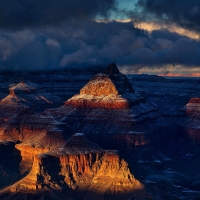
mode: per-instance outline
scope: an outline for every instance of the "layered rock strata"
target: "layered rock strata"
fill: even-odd
[[[198,98],[191,98],[189,102],[186,106],[186,113],[191,114],[196,114],[194,113],[200,114],[200,98],[196,97]]]
[[[31,171],[27,176],[16,184],[15,183],[16,192],[21,189],[32,189],[36,190],[50,187],[53,190],[65,191],[69,188],[76,191],[85,191],[87,196],[91,194],[95,191],[102,194],[116,192],[119,194],[133,193],[138,190],[142,190],[143,186],[140,182],[136,180],[130,172],[127,163],[119,157],[117,151],[112,150],[108,151],[101,148],[98,145],[91,142],[81,133],[77,133],[68,140],[66,144],[49,152],[43,153],[38,150],[34,157],[34,159]],[[24,149],[20,149],[23,158],[23,153]]]

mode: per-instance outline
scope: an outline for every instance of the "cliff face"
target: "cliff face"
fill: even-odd
[[[117,67],[115,63],[110,63],[112,64],[109,64],[106,68],[105,72],[107,76],[111,79],[115,86],[119,94],[122,95],[129,93],[134,93],[136,92],[133,88],[131,84],[127,78],[126,75],[122,74]],[[143,99],[144,102],[145,100],[145,98],[141,98]],[[131,101],[131,99],[128,100]]]
[[[136,180],[130,172],[127,164],[124,160],[120,158],[116,151],[107,151],[102,149],[97,145],[91,142],[82,134],[76,134],[62,147],[54,150],[43,154],[39,154],[35,155],[33,163],[31,172],[23,181],[19,183],[20,187],[25,187],[31,189],[35,189],[42,188],[46,186],[59,189],[68,187],[72,189],[79,190],[84,190],[90,193],[94,188],[99,187],[103,193],[110,191],[110,192],[117,191],[119,192],[122,191],[125,193],[134,190],[142,189],[142,185]]]

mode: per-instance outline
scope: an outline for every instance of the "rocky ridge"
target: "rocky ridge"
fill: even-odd
[[[200,113],[200,98],[191,98],[188,104],[186,104],[186,111],[188,114],[192,113],[190,114]]]
[[[92,195],[95,188],[102,195],[109,193],[120,195],[128,197],[127,195],[131,195],[134,191],[143,190],[142,184],[133,177],[129,170],[126,162],[118,156],[117,151],[111,150],[104,150],[97,145],[91,142],[81,133],[77,133],[70,138],[63,146],[47,152],[41,152],[36,148],[35,156],[34,156],[32,168],[29,174],[24,178],[12,186],[11,185],[12,191],[16,192],[26,188],[26,189],[41,190],[49,187],[53,190],[57,190],[59,191],[71,189],[77,191],[87,191],[85,196],[88,196],[88,198]],[[21,148],[20,151],[24,151]]]
[[[19,105],[29,106],[37,111],[41,111],[41,105],[43,105],[43,109],[52,107],[53,104],[54,106],[60,101],[58,97],[54,96],[51,95],[51,100],[49,100],[49,98],[50,94],[43,92],[41,92],[38,85],[31,82],[21,82],[17,84],[11,84],[11,85],[9,89],[9,95],[8,95],[0,101],[0,105],[10,105],[13,107]]]

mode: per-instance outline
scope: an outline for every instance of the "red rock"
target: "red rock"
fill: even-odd
[[[193,143],[198,146],[200,145],[200,126],[199,128],[200,120],[200,98],[196,97],[198,98],[191,98],[189,102],[183,109],[186,115],[183,115],[186,117],[182,121],[178,126],[178,133],[179,135],[184,137],[185,138],[189,141]]]
[[[130,172],[127,163],[122,159],[121,159],[116,151],[109,151],[101,149],[98,145],[91,142],[82,134],[75,134],[66,144],[65,146],[61,147],[41,155],[39,151],[37,155],[35,155],[34,160],[30,174],[22,181],[20,182],[18,187],[22,186],[28,189],[36,189],[45,185],[49,185],[51,187],[52,184],[60,185],[60,181],[64,181],[67,186],[73,189],[78,188],[78,190],[83,190],[91,191],[98,186],[101,186],[105,192],[117,191],[121,191],[126,192],[142,188],[143,186],[133,176]],[[64,177],[61,180],[60,177]]]
[[[186,106],[186,113],[190,114],[199,113],[200,113],[200,98],[191,98],[189,102]]]
[[[200,104],[200,98],[196,97],[198,98],[191,98],[189,102],[190,103],[195,103]]]

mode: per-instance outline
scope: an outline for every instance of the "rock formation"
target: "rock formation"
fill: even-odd
[[[80,90],[80,94],[83,95],[102,96],[100,95],[107,96],[113,94],[113,95],[117,95],[118,93],[114,85],[110,79],[104,74],[98,74],[91,79],[88,84],[87,84]]]
[[[188,140],[190,141],[194,144],[199,146],[200,144],[200,125],[199,127],[200,121],[200,98],[191,98],[187,105],[179,111],[183,114],[183,116],[182,119],[178,120],[178,125],[177,123],[178,129],[178,134],[184,137]]]
[[[58,108],[47,111],[45,112],[53,117],[58,121],[62,121],[62,123],[70,125],[74,132],[84,132],[92,141],[97,142],[104,148],[112,148],[125,151],[128,150],[132,151],[135,147],[135,146],[149,144],[149,139],[148,132],[153,131],[152,127],[150,127],[152,123],[148,124],[147,120],[155,120],[159,114],[155,105],[151,104],[150,102],[146,102],[146,100],[141,92],[134,91],[126,76],[120,73],[115,64],[112,64],[107,67],[106,71],[109,75],[101,74],[97,74],[80,90],[80,94],[74,96],[65,102],[65,105]],[[145,126],[142,125],[143,122],[147,122]]]
[[[53,117],[42,114],[37,113],[36,111],[42,111],[46,107],[53,104],[45,98],[38,90],[39,90],[37,85],[30,82],[27,83],[21,82],[19,84],[15,84],[9,88],[10,92],[8,96],[1,100],[0,105],[0,112],[2,113],[0,117],[0,140],[7,141],[15,142],[16,143],[21,142],[25,142],[28,140],[32,140],[33,143],[38,138],[43,138],[48,141],[52,136],[54,134],[59,136],[56,139],[60,138],[59,130],[54,128],[58,124],[53,118]],[[44,148],[47,148],[48,145],[44,145]],[[52,135],[52,131],[54,132]],[[51,98],[54,99],[54,97]]]
[[[127,163],[119,157],[117,151],[111,150],[104,150],[97,145],[91,142],[81,133],[77,133],[70,138],[66,143],[66,144],[46,153],[42,152],[37,148],[35,148],[35,154],[31,171],[27,176],[11,187],[16,193],[23,189],[29,190],[31,189],[35,190],[49,188],[63,192],[71,189],[77,191],[85,191],[85,196],[90,197],[93,193],[95,191],[101,195],[117,193],[119,195],[133,195],[134,191],[141,190],[143,189],[142,184],[133,177],[129,170]],[[25,150],[19,148],[21,152]],[[22,152],[22,157],[25,155]]]
[[[110,63],[112,64],[109,64],[106,68],[105,72],[115,85],[119,94],[122,95],[126,93],[135,93],[135,92],[131,84],[127,78],[126,75],[122,74],[117,67],[115,63]],[[144,98],[143,101],[145,100]]]
[[[96,108],[119,109],[128,108],[129,106],[128,101],[120,96],[117,91],[114,84],[112,82],[105,74],[98,74],[91,79],[88,84],[85,85],[80,91],[80,95],[77,95],[68,100],[65,104],[67,106],[71,106],[75,108],[86,108],[84,109],[91,108]]]
[[[186,112],[189,114],[200,113],[200,98],[191,98],[189,102],[186,106]]]
[[[45,108],[49,108],[53,105],[51,104],[55,104],[59,102],[59,99],[55,96],[51,96],[51,100],[48,99],[50,94],[46,93],[41,93],[39,90],[39,89],[38,85],[30,82],[24,83],[26,82],[21,82],[17,84],[12,84],[10,88],[9,89],[10,92],[9,95],[4,98],[0,101],[0,105],[9,105],[13,107],[14,107],[17,105],[21,105],[28,106],[36,110],[37,111],[41,111]],[[41,106],[42,104],[42,108]]]
[[[110,150],[104,150],[97,145],[91,142],[81,134],[75,134],[71,139],[67,140],[72,133],[77,130],[77,123],[82,123],[82,119],[81,111],[84,116],[89,111],[100,110],[95,118],[106,114],[109,119],[112,116],[114,111],[115,116],[113,120],[117,120],[119,113],[124,115],[126,119],[118,121],[121,127],[125,123],[130,127],[132,123],[131,118],[128,113],[130,112],[129,102],[124,98],[119,95],[115,85],[107,75],[101,74],[96,76],[80,90],[80,94],[68,100],[65,105],[56,109],[47,110],[43,113],[39,113],[35,112],[31,104],[40,106],[43,105],[41,99],[37,99],[39,93],[32,84],[20,83],[10,88],[10,95],[1,100],[1,105],[11,106],[13,108],[19,107],[14,114],[7,118],[5,116],[1,130],[0,138],[3,142],[6,140],[15,143],[15,149],[20,152],[21,160],[19,166],[19,170],[22,175],[30,170],[28,175],[7,189],[13,191],[18,194],[22,190],[29,192],[31,189],[45,191],[49,188],[55,191],[68,191],[73,190],[81,192],[85,191],[83,196],[88,196],[88,200],[96,192],[109,195],[115,193],[120,193],[123,195],[133,194],[134,190],[141,190],[142,186],[131,174],[125,161],[121,159],[116,151]],[[136,144],[138,140],[143,142],[142,138],[133,137]],[[135,101],[139,102],[138,98],[133,93]],[[75,122],[71,123],[74,119],[78,118]],[[88,133],[91,129],[83,132]],[[81,124],[80,128],[85,128]],[[86,119],[84,123],[89,119]]]
[[[22,72],[0,73],[0,120],[0,199],[64,199],[68,200],[91,199],[172,199],[182,198],[189,199],[198,199],[199,195],[200,161],[198,152],[200,143],[199,120],[199,111],[200,83],[199,79],[167,79],[162,77],[145,75],[123,75],[113,62],[104,69],[93,68],[82,71],[77,70],[71,71],[35,72],[27,73],[23,78],[19,77]],[[133,176],[130,171],[147,187],[145,187],[154,198],[147,196],[141,196],[136,192],[143,191],[142,186]],[[122,154],[126,159],[130,166],[121,158]],[[81,134],[72,135],[78,132],[84,133],[87,138]],[[117,151],[103,149],[116,149],[120,150],[118,155]],[[94,75],[101,72],[105,75]],[[10,95],[7,94],[10,87]]]

